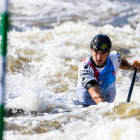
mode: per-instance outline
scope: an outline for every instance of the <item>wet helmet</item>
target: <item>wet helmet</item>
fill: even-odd
[[[110,38],[106,35],[99,34],[95,36],[94,36],[91,41],[90,46],[90,47],[92,50],[101,51],[111,51],[111,48],[112,44]]]

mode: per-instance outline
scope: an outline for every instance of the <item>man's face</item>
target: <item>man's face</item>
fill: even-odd
[[[97,66],[101,66],[106,60],[108,55],[109,55],[110,52],[106,51],[99,51],[93,50],[91,49],[92,56],[94,61]]]

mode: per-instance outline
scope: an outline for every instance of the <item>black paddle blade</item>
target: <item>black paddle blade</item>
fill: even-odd
[[[134,85],[137,72],[137,68],[135,68],[135,69],[132,80],[131,84],[128,95],[127,100],[126,102],[130,102],[130,100],[132,93],[133,87]]]

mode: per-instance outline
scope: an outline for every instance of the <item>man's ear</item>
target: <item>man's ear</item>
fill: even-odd
[[[92,48],[91,50],[91,54],[93,52]]]
[[[110,52],[110,50],[108,53],[109,56]]]

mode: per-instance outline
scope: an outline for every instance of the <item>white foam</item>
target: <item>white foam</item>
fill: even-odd
[[[8,35],[9,41],[7,57],[9,60],[7,67],[6,83],[7,87],[6,94],[7,107],[17,108],[21,108],[28,112],[33,111],[42,111],[44,116],[39,116],[35,117],[31,116],[22,117],[4,118],[8,123],[7,127],[10,129],[9,124],[13,123],[20,127],[27,126],[22,130],[17,130],[13,129],[14,134],[10,132],[5,132],[5,139],[13,138],[14,139],[55,139],[75,139],[78,137],[81,139],[102,139],[103,134],[105,140],[112,139],[130,139],[129,131],[134,140],[137,140],[139,136],[139,129],[140,125],[137,116],[123,119],[121,119],[122,115],[119,115],[119,111],[114,112],[114,107],[119,106],[121,111],[123,105],[118,102],[123,102],[126,109],[123,115],[128,115],[129,109],[139,110],[139,84],[137,81],[133,91],[131,101],[137,103],[137,105],[130,104],[130,106],[125,104],[132,77],[132,72],[123,71],[119,71],[117,77],[117,93],[115,103],[110,104],[106,103],[102,103],[96,106],[92,106],[84,109],[80,106],[74,106],[73,101],[76,97],[77,74],[78,66],[81,60],[90,55],[89,42],[93,36],[99,33],[107,34],[111,39],[113,43],[113,49],[128,49],[129,53],[126,55],[126,59],[131,59],[131,63],[135,58],[139,59],[140,57],[139,48],[135,46],[140,44],[137,32],[128,25],[122,28],[116,27],[109,25],[99,27],[95,27],[83,22],[67,22],[50,30],[41,30],[37,28],[23,32],[11,31]],[[61,124],[61,129],[54,128],[54,131],[42,133],[47,130],[50,126],[45,122],[46,120],[50,122],[55,121]],[[34,128],[42,128],[41,134],[36,134],[39,132]],[[34,135],[30,137],[30,128]],[[22,134],[26,131],[28,134],[23,136]],[[132,128],[136,130],[135,132],[131,132]],[[42,120],[45,125],[42,126]],[[63,134],[60,130],[64,130]]]

